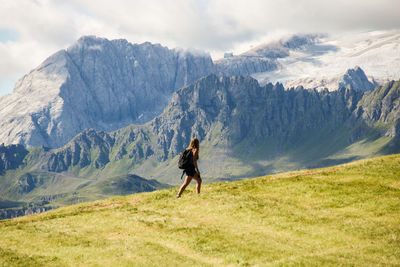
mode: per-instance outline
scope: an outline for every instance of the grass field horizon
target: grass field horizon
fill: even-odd
[[[0,221],[0,233],[2,237],[0,244],[0,266],[9,266],[172,266],[180,265],[211,266],[280,266],[293,265],[316,266],[337,265],[374,266],[381,265],[400,266],[400,154],[396,154],[349,163],[326,168],[297,171],[266,176],[235,182],[222,182],[205,185],[201,195],[195,195],[194,186],[189,187],[180,199],[175,198],[177,188],[168,189],[78,204],[39,214]]]

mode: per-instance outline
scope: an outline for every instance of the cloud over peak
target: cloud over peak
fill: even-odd
[[[284,33],[309,32],[331,32],[373,30],[382,30],[400,28],[398,13],[400,9],[400,1],[394,0],[349,1],[345,0],[330,1],[312,0],[279,0],[275,1],[255,0],[239,1],[217,0],[137,0],[133,1],[121,0],[108,1],[104,0],[73,0],[69,1],[55,0],[20,0],[16,1],[0,0],[0,17],[0,55],[2,59],[0,63],[0,86],[7,80],[20,76],[36,66],[48,56],[58,50],[67,47],[82,35],[94,35],[111,39],[124,38],[133,43],[139,43],[147,41],[172,47],[194,48],[207,51],[214,55],[220,56],[226,51],[238,51],[243,50],[267,38]],[[0,87],[0,96],[11,89]]]

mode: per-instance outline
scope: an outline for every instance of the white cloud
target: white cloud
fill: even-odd
[[[4,86],[34,68],[49,55],[60,49],[67,47],[82,35],[95,35],[111,39],[124,38],[131,42],[139,43],[149,41],[172,47],[195,48],[208,51],[215,55],[220,55],[225,51],[244,51],[252,45],[282,33],[305,32],[333,32],[371,30],[380,30],[400,28],[398,13],[400,9],[400,1],[396,0],[335,0],[245,0],[241,1],[223,0],[97,0],[72,0],[68,1],[58,0],[0,0],[0,29],[16,32],[17,39],[0,43],[0,95],[11,89]]]

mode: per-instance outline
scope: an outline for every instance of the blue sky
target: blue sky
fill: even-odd
[[[0,42],[4,43],[5,42],[11,41],[14,42],[18,40],[18,32],[15,31],[10,29],[0,29]]]
[[[129,0],[0,0],[0,95],[10,93],[16,81],[31,70],[56,51],[66,48],[83,35],[94,35],[111,39],[123,38],[133,43],[149,41],[171,47],[194,48],[209,52],[215,59],[227,51],[240,53],[260,43],[279,36],[298,32],[307,33],[313,32],[334,33],[357,31],[400,29],[400,21],[398,11],[400,7],[400,1],[394,0],[261,0]]]

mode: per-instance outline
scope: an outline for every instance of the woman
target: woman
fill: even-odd
[[[185,189],[190,183],[193,179],[195,179],[197,183],[196,190],[199,195],[201,193],[200,192],[202,180],[200,177],[200,172],[198,168],[197,161],[199,158],[199,141],[197,138],[193,138],[190,143],[190,146],[185,150],[191,150],[189,154],[189,159],[192,163],[188,168],[183,171],[186,173],[186,177],[184,182],[180,188],[178,194],[177,193],[177,198],[181,197],[181,195]]]

